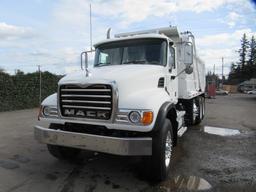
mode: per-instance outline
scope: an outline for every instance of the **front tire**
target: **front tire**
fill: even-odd
[[[77,158],[81,152],[81,149],[74,148],[62,146],[55,145],[49,144],[47,144],[47,147],[50,154],[56,158],[62,160],[72,160],[77,159]],[[50,124],[49,128],[52,129],[61,129],[63,125],[57,124]]]
[[[56,158],[62,160],[73,160],[77,159],[77,158],[81,151],[80,149],[72,148],[68,147],[60,146],[55,145],[47,144],[47,147],[50,154]]]
[[[165,119],[165,121],[162,127],[153,137],[152,149],[151,166],[151,173],[153,177],[153,180],[157,181],[161,181],[165,179],[167,176],[170,169],[171,160],[172,156],[173,148],[173,132],[172,125],[169,119]]]

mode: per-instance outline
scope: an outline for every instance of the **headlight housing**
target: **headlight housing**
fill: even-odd
[[[57,116],[58,115],[57,108],[55,107],[50,106],[46,106],[44,107],[43,108],[43,115],[46,116]]]
[[[132,113],[131,111],[129,115],[129,119],[132,123],[136,123],[136,124],[140,122],[141,120],[141,116],[139,112],[137,111],[132,111]]]
[[[124,124],[145,125],[150,125],[153,121],[153,112],[150,110],[139,110],[119,109],[119,111],[116,116],[116,122]]]
[[[41,106],[40,109],[38,117],[39,120],[41,117],[51,118],[49,117],[58,117],[58,113],[57,108],[56,106]]]

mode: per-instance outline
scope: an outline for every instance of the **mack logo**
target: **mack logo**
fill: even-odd
[[[109,112],[103,111],[87,111],[81,110],[69,109],[65,109],[64,111],[64,115],[68,116],[72,116],[85,117],[91,118],[108,119],[109,117]]]

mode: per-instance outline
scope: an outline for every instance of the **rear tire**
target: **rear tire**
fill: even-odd
[[[47,144],[47,147],[50,154],[56,158],[62,160],[72,160],[77,159],[77,158],[81,152],[81,149],[74,148],[62,146],[55,145],[49,144]],[[50,124],[49,128],[52,129],[61,129],[63,125],[57,124]]]
[[[196,98],[195,99],[196,104],[195,102],[195,104],[197,108],[197,113],[198,113],[196,117],[195,118],[194,126],[195,125],[196,125],[200,124],[202,120],[204,115],[203,113],[204,113],[203,99],[204,98],[200,96]]]
[[[172,159],[173,145],[173,132],[172,125],[169,119],[166,119],[163,125],[159,131],[155,133],[152,139],[153,139],[152,148],[152,155],[150,159],[150,167],[152,178],[155,181],[160,181],[164,180],[167,176],[170,169],[171,159]]]
[[[186,124],[189,125],[196,125],[200,124],[204,117],[205,111],[205,101],[204,97],[200,96],[197,97],[187,101],[185,104],[186,115],[185,116]]]
[[[186,109],[185,119],[186,125],[193,125],[195,124],[194,109],[195,98],[188,100],[185,102],[185,111]]]

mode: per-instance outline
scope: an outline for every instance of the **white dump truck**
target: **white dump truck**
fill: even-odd
[[[49,152],[58,159],[75,159],[82,150],[87,150],[125,156],[144,156],[154,179],[159,180],[165,179],[170,168],[170,162],[174,155],[174,149],[177,144],[178,137],[182,136],[189,126],[199,124],[204,117],[205,111],[205,76],[204,63],[197,57],[194,35],[190,32],[179,33],[176,27],[165,27],[156,29],[118,34],[110,38],[109,32],[106,39],[94,45],[95,51],[94,66],[88,70],[88,52],[82,52],[81,57],[81,71],[67,75],[59,81],[57,93],[49,96],[42,102],[38,120],[49,122],[49,127],[43,127],[38,125],[34,127],[35,137],[39,142],[47,144]]]

